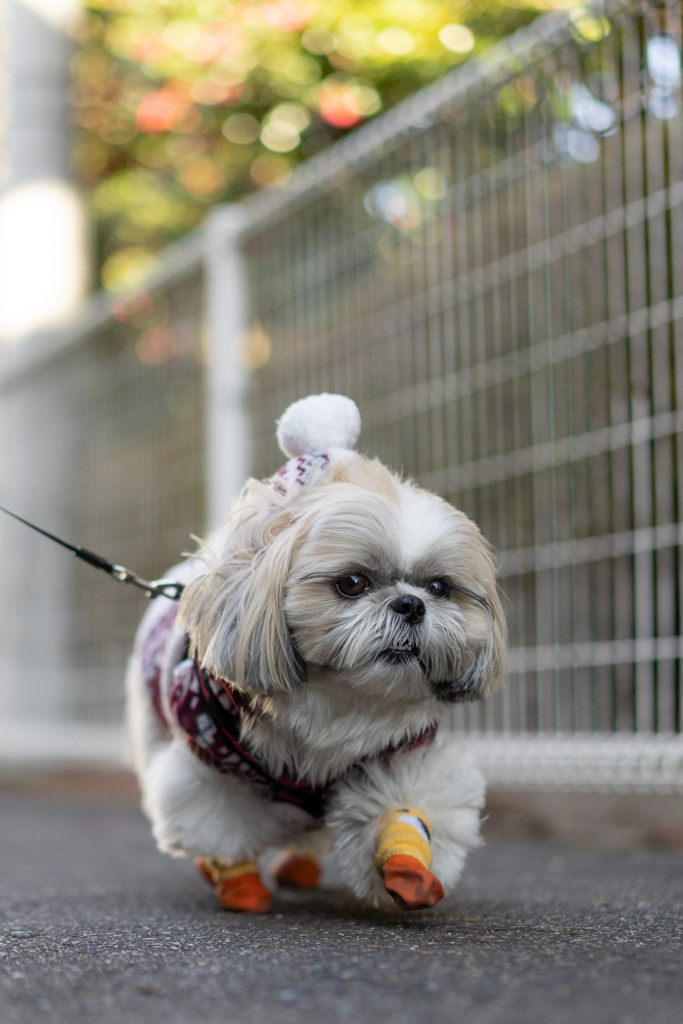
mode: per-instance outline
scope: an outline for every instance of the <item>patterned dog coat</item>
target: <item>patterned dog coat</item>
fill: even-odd
[[[240,693],[214,677],[188,655],[188,641],[176,627],[177,605],[169,603],[169,608],[139,634],[137,648],[142,660],[145,681],[159,719],[169,734],[182,736],[190,749],[200,760],[223,774],[238,776],[251,785],[264,798],[297,806],[317,820],[324,816],[327,795],[339,777],[314,786],[289,775],[273,776],[240,739],[243,721],[250,711]],[[433,725],[420,734],[375,755],[379,759],[400,750],[409,750],[431,741],[438,727]],[[345,771],[343,778],[354,771],[355,765]]]

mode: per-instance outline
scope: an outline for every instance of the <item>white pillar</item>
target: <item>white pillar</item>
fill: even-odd
[[[237,205],[217,209],[208,220],[206,240],[206,294],[209,343],[209,358],[207,388],[207,517],[209,530],[218,527],[230,510],[232,500],[243,487],[250,465],[249,435],[245,407],[247,372],[241,364],[241,354],[249,319],[246,280],[239,245],[239,232],[243,223],[243,211]]]
[[[67,31],[79,13],[80,0],[4,0],[5,89],[3,98],[5,126],[1,146],[5,171],[0,186],[0,340],[15,341],[34,330],[62,323],[74,313],[84,297],[88,283],[88,251],[86,221],[81,200],[69,181],[68,69],[74,46]]]
[[[74,45],[67,31],[81,4],[75,0],[1,0],[4,67],[1,151],[4,174],[0,180],[0,341],[15,342],[36,329],[51,326],[70,316],[82,301],[86,284],[85,220],[79,197],[69,182],[68,71]],[[68,554],[4,515],[0,524],[0,648],[3,657],[0,672],[0,760],[15,758],[24,747],[38,760],[50,754],[50,741],[31,742],[37,728],[63,743],[57,724],[73,716],[74,672],[70,651],[71,609],[67,600],[74,566]],[[47,375],[40,366],[25,379],[14,378],[6,361],[0,371],[0,503],[52,530],[68,537],[68,496],[64,496],[64,468],[77,450],[70,411],[81,380],[55,370]]]

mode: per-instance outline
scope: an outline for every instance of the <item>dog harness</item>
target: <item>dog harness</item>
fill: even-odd
[[[324,816],[326,800],[333,785],[359,768],[363,761],[352,766],[341,775],[316,786],[288,775],[274,776],[244,744],[240,737],[244,720],[251,712],[242,694],[208,672],[188,655],[189,642],[178,643],[178,632],[175,627],[177,608],[175,603],[138,638],[138,651],[141,656],[146,684],[159,719],[168,733],[182,736],[190,750],[203,762],[223,774],[237,776],[253,786],[264,799],[296,805],[317,820]],[[438,726],[433,724],[422,732],[378,753],[371,760],[379,760],[398,751],[407,751],[431,742]],[[174,647],[179,653],[170,665],[168,656]]]

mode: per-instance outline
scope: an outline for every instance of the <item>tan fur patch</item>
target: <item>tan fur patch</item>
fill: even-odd
[[[381,463],[377,458],[371,459],[359,454],[355,460],[343,461],[332,466],[328,472],[326,482],[333,483],[338,482],[349,483],[379,495],[395,503],[399,503],[401,486],[405,486],[400,477]]]

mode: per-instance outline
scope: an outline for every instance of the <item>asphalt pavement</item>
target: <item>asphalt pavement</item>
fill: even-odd
[[[156,852],[143,817],[133,809],[87,806],[3,794],[0,798],[0,1024],[148,1024],[328,1024],[351,1021],[361,1024],[578,1024],[678,1024],[683,1018],[683,854],[639,849],[619,852],[564,851],[544,844],[491,842],[472,855],[456,894],[431,911],[411,914],[367,908],[334,884],[315,893],[278,893],[271,915],[247,917],[218,910],[212,893],[187,861],[170,859]]]

